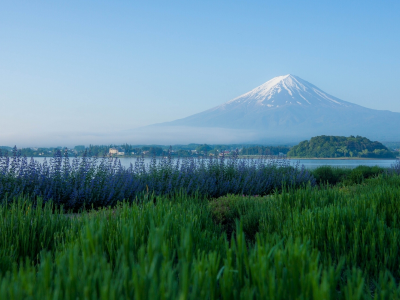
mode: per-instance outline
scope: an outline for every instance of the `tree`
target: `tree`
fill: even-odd
[[[210,151],[211,149],[212,151],[212,147],[208,146],[210,145],[204,144],[203,145],[199,145],[196,149],[197,152],[200,153],[205,153]]]
[[[74,147],[74,149],[75,151],[80,152],[85,150],[85,146],[83,145],[78,145]]]

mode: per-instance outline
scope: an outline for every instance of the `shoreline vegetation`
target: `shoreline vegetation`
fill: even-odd
[[[88,148],[82,145],[71,148],[55,147],[57,148],[26,148],[18,149],[22,156],[31,157],[53,157],[57,151],[68,152],[71,157],[76,156],[80,157],[87,156],[130,158],[144,157],[148,158],[155,157],[166,157],[170,156],[176,158],[192,157],[196,158],[207,157],[221,157],[238,156],[241,158],[258,158],[261,156],[284,156],[294,159],[393,159],[400,156],[400,143],[387,143],[387,147],[379,142],[374,142],[359,136],[342,137],[334,136],[319,136],[292,146],[289,145],[273,146],[242,144],[220,145],[194,144],[169,146],[161,145],[90,145]],[[0,146],[0,150],[3,154],[12,155],[16,148]]]
[[[399,157],[387,158],[377,158],[349,157],[330,157],[326,158],[320,157],[299,157],[285,156],[285,158],[293,160],[393,160]],[[252,159],[250,158],[258,159],[264,157],[260,155],[239,155],[239,158],[247,158]]]

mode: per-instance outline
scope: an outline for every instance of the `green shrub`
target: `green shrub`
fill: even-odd
[[[254,241],[256,233],[259,231],[259,225],[265,211],[270,207],[273,200],[273,196],[261,197],[254,197],[256,196],[247,197],[239,195],[228,195],[226,196],[211,200],[209,203],[209,207],[215,222],[221,225],[223,230],[227,233],[227,237],[230,238],[236,227],[236,221],[241,220],[243,224],[243,230],[248,240]]]
[[[327,166],[321,166],[311,171],[313,175],[316,179],[317,183],[321,184],[325,184],[327,183],[335,185],[336,184],[343,181],[344,179],[351,171],[350,169],[342,168]]]
[[[344,180],[343,179],[344,184],[359,184],[363,182],[365,178],[366,179],[370,178],[375,177],[384,172],[384,169],[377,166],[369,167],[371,166],[358,166],[351,171]]]
[[[374,177],[380,174],[384,173],[384,169],[380,167],[376,166],[371,167],[369,166],[359,166],[353,169],[342,168],[329,166],[322,166],[312,170],[312,174],[316,179],[317,183],[321,185],[328,183],[332,185],[335,185],[339,183],[342,183],[346,185],[356,184],[360,184],[365,179]]]

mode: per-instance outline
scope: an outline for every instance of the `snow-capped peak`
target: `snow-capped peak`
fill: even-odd
[[[310,83],[294,75],[288,74],[289,75],[279,76],[274,78],[246,93],[220,106],[220,108],[227,109],[227,107],[241,105],[245,104],[247,106],[262,106],[270,108],[274,108],[291,105],[304,106],[312,105],[337,106],[341,106],[350,107],[352,104],[329,95]]]

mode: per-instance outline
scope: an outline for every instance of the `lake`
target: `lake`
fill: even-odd
[[[385,168],[391,167],[395,162],[395,160],[391,159],[386,160],[382,159],[367,159],[363,160],[351,159],[342,159],[344,160],[334,159],[293,159],[292,162],[300,161],[300,164],[302,164],[307,168],[313,169],[318,167],[327,165],[330,166],[337,167],[354,168],[361,165],[368,166],[377,166]]]
[[[310,159],[290,159],[292,166],[298,162],[307,168],[312,169],[322,166],[328,165],[329,166],[349,168],[354,168],[361,165],[370,166],[378,166],[386,168],[392,167],[390,166],[396,162],[392,159],[385,160],[381,159],[362,159],[364,160],[356,159]],[[129,167],[132,162],[133,166],[137,158],[119,158],[121,162],[121,165],[125,167]],[[44,158],[40,157],[34,157],[35,160],[41,163],[43,162]],[[150,162],[151,158],[144,158],[146,165]],[[49,163],[50,158],[46,158]]]

